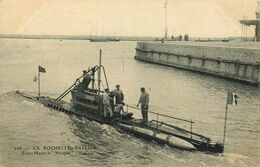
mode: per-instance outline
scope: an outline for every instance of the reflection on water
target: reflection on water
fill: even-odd
[[[0,163],[13,166],[70,166],[167,166],[171,164],[177,166],[256,166],[259,162],[259,127],[260,89],[252,86],[245,85],[227,80],[162,66],[141,62],[134,60],[136,42],[96,43],[90,43],[86,41],[32,40],[0,39],[0,75],[1,79],[0,86],[0,107],[1,111],[0,132]],[[37,72],[37,68],[39,64],[46,68],[47,73],[41,75],[42,87],[43,94],[56,97],[68,87],[81,74],[83,70],[98,63],[98,53],[100,48],[104,50],[102,62],[106,69],[111,90],[115,89],[115,84],[120,84],[126,97],[126,103],[135,106],[138,100],[140,87],[144,86],[150,92],[150,110],[195,121],[194,130],[199,133],[209,136],[215,141],[222,141],[226,94],[226,90],[233,90],[239,97],[237,106],[229,106],[227,136],[224,156],[203,154],[199,152],[188,152],[170,148],[151,142],[147,142],[129,135],[119,133],[109,126],[97,124],[86,119],[55,112],[40,105],[14,95],[14,91],[18,89],[28,92],[37,92],[37,84],[31,81]],[[75,152],[66,156],[22,156],[16,153],[12,148],[18,145],[29,147],[36,145],[54,145],[87,146],[93,148],[81,154]],[[190,127],[188,125],[163,118],[159,118],[165,121],[169,121],[184,127]],[[142,117],[138,111],[132,111],[135,117]],[[150,119],[155,119],[154,115],[149,115]],[[65,98],[69,102],[69,96]]]

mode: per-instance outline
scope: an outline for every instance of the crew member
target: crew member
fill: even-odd
[[[141,88],[141,93],[139,101],[137,105],[137,108],[141,102],[141,110],[142,114],[143,122],[144,123],[146,124],[148,121],[148,110],[149,98],[149,94],[146,92],[144,87]]]
[[[91,76],[85,71],[87,70],[83,70],[83,75],[82,86],[82,90],[83,92],[88,89],[88,87],[91,81]]]
[[[113,114],[110,103],[109,90],[110,89],[105,89],[105,92],[103,94],[103,98],[104,112],[104,116],[107,117],[113,117]]]
[[[115,108],[115,112],[120,113],[122,109],[123,112],[124,101],[123,103],[124,99],[124,95],[121,89],[120,90],[120,85],[116,85],[116,88],[113,92],[113,94],[115,98],[115,102],[116,106]]]

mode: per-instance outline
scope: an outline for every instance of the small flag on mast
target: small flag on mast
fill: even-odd
[[[44,67],[41,67],[40,65],[38,66],[39,72],[46,73],[46,71]]]
[[[227,104],[232,104],[230,105],[235,104],[237,105],[237,100],[238,96],[234,93],[230,91],[228,91]]]

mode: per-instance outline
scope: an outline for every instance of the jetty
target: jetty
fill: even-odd
[[[232,80],[254,85],[258,85],[260,81],[260,42],[198,42],[186,41],[172,42],[165,41],[164,43],[160,42],[139,42],[137,43],[135,59],[142,61],[164,65],[187,70],[195,72],[198,72],[230,79]]]

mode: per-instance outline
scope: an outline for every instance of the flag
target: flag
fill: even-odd
[[[237,100],[238,96],[234,93],[230,91],[228,91],[227,100],[227,104],[232,104],[230,105],[235,104],[237,105]]]
[[[35,75],[33,79],[33,82],[36,82],[38,79],[39,78]]]
[[[39,71],[40,72],[45,73],[46,72],[45,68],[44,68],[39,65],[39,69],[38,67]]]
[[[163,8],[167,8],[167,0],[166,0],[164,4]]]

